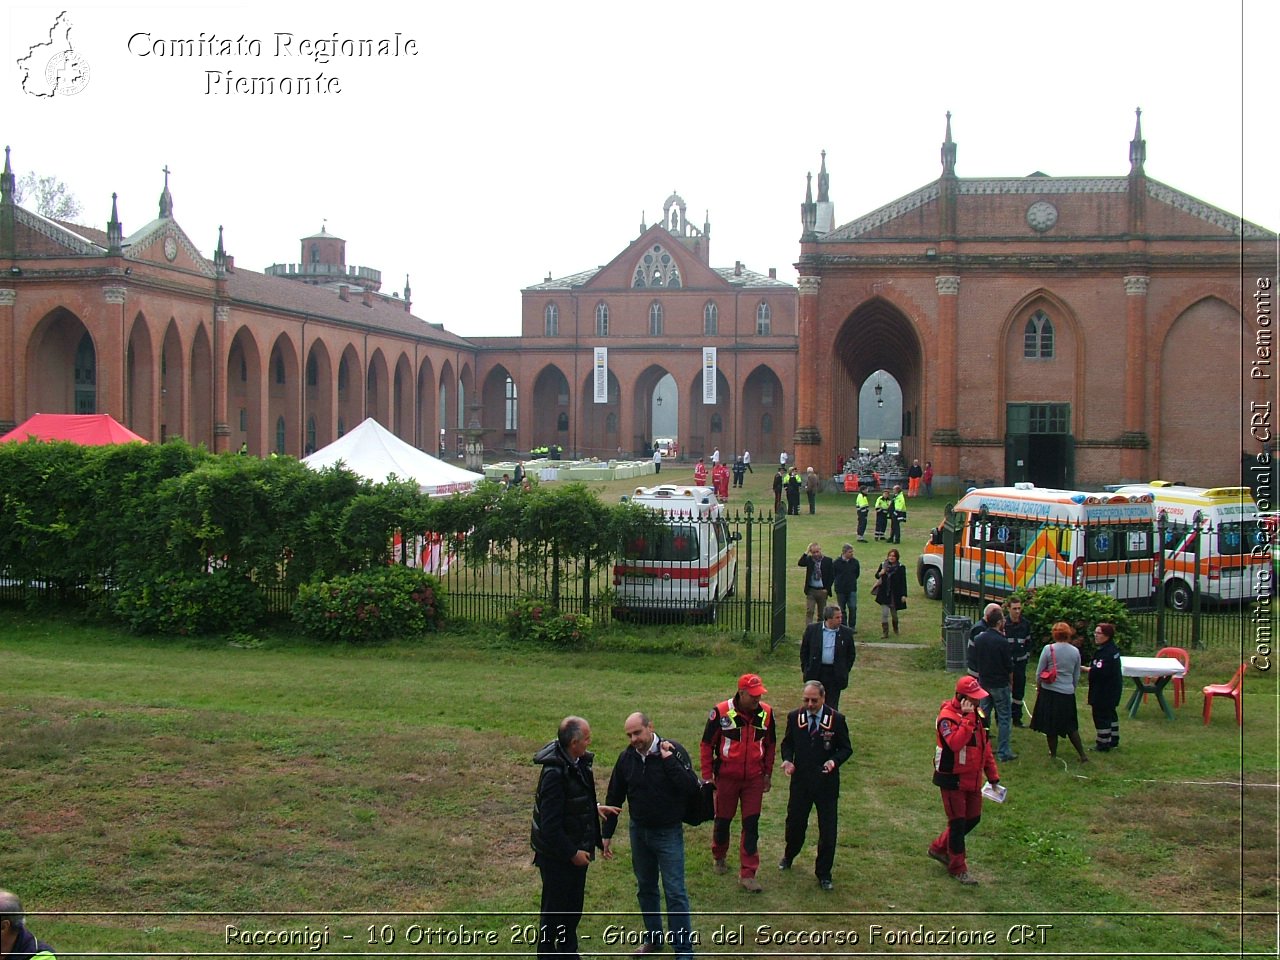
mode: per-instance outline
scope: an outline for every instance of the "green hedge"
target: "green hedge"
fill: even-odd
[[[439,578],[415,569],[398,566],[385,566],[353,575],[301,586],[292,610],[292,619],[307,634],[322,640],[345,642],[371,642],[419,636],[428,631],[439,629],[445,617],[445,591]]]

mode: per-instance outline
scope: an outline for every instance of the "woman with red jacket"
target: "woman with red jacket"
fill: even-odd
[[[950,875],[966,886],[979,882],[967,870],[965,838],[978,824],[981,818],[983,773],[993,786],[999,783],[998,772],[987,734],[978,713],[978,705],[989,696],[975,678],[965,675],[957,681],[954,697],[941,704],[935,727],[936,741],[934,783],[940,788],[948,825],[928,848],[928,856],[946,866]]]

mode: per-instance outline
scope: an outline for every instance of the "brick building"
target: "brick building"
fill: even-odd
[[[1047,486],[1081,486],[1158,477],[1205,484],[1240,482],[1251,404],[1275,400],[1275,381],[1249,377],[1261,335],[1269,356],[1270,330],[1257,331],[1256,278],[1275,278],[1275,235],[1146,176],[1139,111],[1127,177],[958,178],[949,114],[939,179],[854,221],[836,227],[824,159],[817,198],[806,194],[799,263],[800,351],[796,440],[799,460],[827,464],[857,443],[859,389],[878,369],[889,372],[902,388],[902,455],[933,460],[939,484],[1028,481]]]

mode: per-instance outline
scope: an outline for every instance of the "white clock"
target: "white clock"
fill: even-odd
[[[1041,200],[1034,203],[1028,208],[1026,215],[1026,221],[1031,228],[1038,232],[1044,232],[1050,229],[1055,225],[1058,218],[1058,210],[1051,202]]]
[[[163,252],[165,257],[170,261],[175,260],[178,249],[178,245],[176,240],[171,234],[164,239],[163,246]]]

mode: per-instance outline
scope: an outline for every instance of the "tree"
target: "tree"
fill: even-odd
[[[34,204],[35,211],[46,218],[57,220],[72,220],[81,213],[82,207],[79,201],[69,190],[66,184],[55,177],[40,177],[34,171],[28,173],[16,182],[15,202],[21,204],[25,198],[30,197]]]

